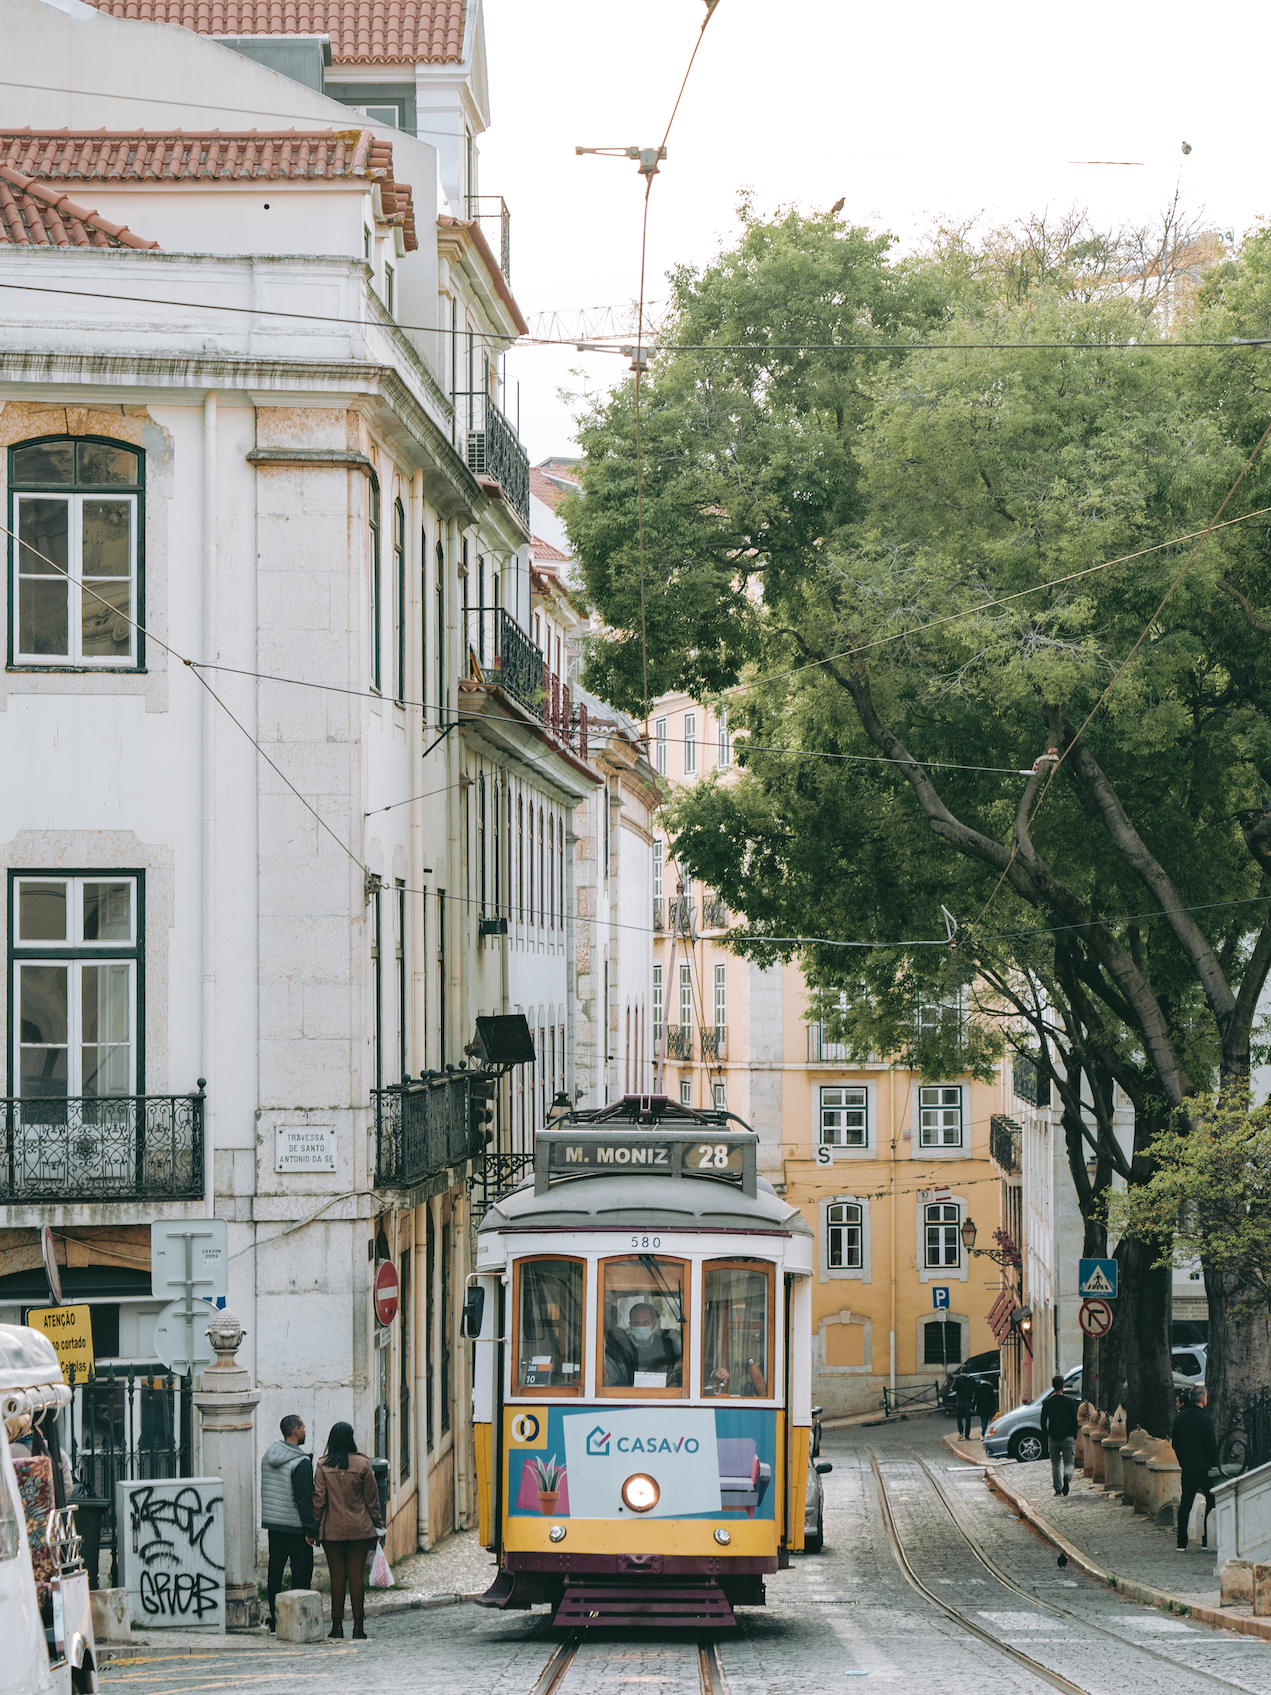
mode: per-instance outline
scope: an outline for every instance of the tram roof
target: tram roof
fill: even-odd
[[[480,1233],[522,1229],[663,1229],[776,1231],[789,1236],[811,1236],[811,1230],[799,1210],[783,1200],[764,1177],[757,1177],[754,1195],[711,1178],[682,1175],[678,1180],[626,1170],[620,1173],[572,1178],[536,1196],[532,1177],[487,1210],[478,1228]]]

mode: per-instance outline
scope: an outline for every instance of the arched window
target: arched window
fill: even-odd
[[[862,1265],[862,1206],[854,1202],[838,1202],[829,1204],[826,1211],[826,1238],[827,1264],[830,1268],[859,1269]]]
[[[143,532],[144,454],[130,445],[110,440],[61,436],[20,443],[9,449],[10,528],[18,539],[11,556],[9,663],[43,668],[136,669],[144,664]]]
[[[395,657],[395,699],[401,703],[405,702],[407,661],[406,648],[406,611],[407,601],[406,578],[406,543],[404,507],[398,498],[394,503],[393,549],[394,559],[394,585],[396,628]]]
[[[545,808],[540,806],[538,816],[538,871],[539,879],[538,902],[539,922],[541,926],[546,923],[545,872],[545,849],[544,842],[545,820]]]
[[[559,899],[559,928],[563,931],[565,924],[565,859],[563,819],[558,819],[557,827],[558,837],[558,849]]]
[[[518,919],[524,921],[525,913],[524,860],[525,848],[524,825],[524,797],[518,794],[517,801],[517,897]]]
[[[370,556],[371,681],[374,688],[379,691],[382,681],[381,643],[382,605],[380,529],[380,494],[378,482],[373,473],[368,477],[368,517]]]

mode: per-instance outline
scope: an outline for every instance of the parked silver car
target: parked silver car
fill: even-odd
[[[1207,1362],[1207,1344],[1196,1344],[1176,1345],[1171,1348],[1171,1360],[1173,1384],[1176,1389],[1186,1387],[1199,1387],[1204,1385]]]
[[[1041,1459],[1045,1447],[1040,1420],[1041,1403],[1052,1391],[1048,1389],[1033,1401],[996,1417],[989,1425],[984,1442],[986,1457],[993,1459],[1006,1457],[1023,1463]],[[1064,1374],[1064,1392],[1075,1400],[1081,1400],[1082,1367],[1075,1367]]]
[[[805,1503],[805,1529],[804,1550],[809,1553],[822,1552],[824,1539],[823,1511],[824,1507],[824,1494],[821,1476],[833,1470],[832,1463],[809,1457]]]

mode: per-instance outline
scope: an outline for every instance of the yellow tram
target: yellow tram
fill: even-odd
[[[560,1119],[536,1138],[533,1176],[485,1213],[464,1311],[464,1332],[474,1345],[474,1409],[481,1540],[499,1556],[499,1575],[482,1604],[514,1608],[549,1602],[557,1625],[571,1627],[634,1622],[718,1627],[733,1623],[733,1606],[763,1604],[765,1574],[781,1569],[802,1545],[810,1431],[811,1231],[757,1172],[758,1136],[728,1112],[686,1109],[656,1096],[627,1096],[617,1105]]]

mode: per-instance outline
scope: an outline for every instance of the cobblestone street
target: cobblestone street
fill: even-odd
[[[836,1467],[826,1478],[825,1553],[797,1557],[791,1569],[768,1580],[768,1607],[741,1611],[739,1631],[721,1637],[718,1651],[731,1695],[814,1695],[848,1677],[899,1690],[946,1687],[987,1692],[1075,1688],[1096,1695],[1235,1689],[1271,1695],[1271,1643],[1205,1627],[1132,1603],[1056,1562],[1056,1554],[985,1489],[980,1468],[963,1466],[940,1441],[948,1421],[928,1417],[890,1426],[827,1433],[822,1454]],[[414,1690],[530,1695],[558,1645],[544,1614],[500,1614],[461,1604],[393,1614],[368,1624],[373,1640],[297,1648],[256,1637],[209,1642],[190,1655],[145,1650],[103,1672],[102,1685],[114,1695],[185,1695],[186,1691],[254,1690],[280,1695],[328,1689],[335,1695],[383,1695]],[[687,1695],[700,1688],[695,1640],[612,1631],[585,1640],[556,1688],[557,1695],[638,1695],[630,1686]],[[980,1640],[911,1586],[893,1553],[870,1452],[876,1456],[897,1531],[917,1580],[988,1635]],[[950,1510],[991,1562],[1026,1593],[1011,1589],[976,1557]],[[1013,1662],[994,1642],[1022,1650],[1035,1664]]]

